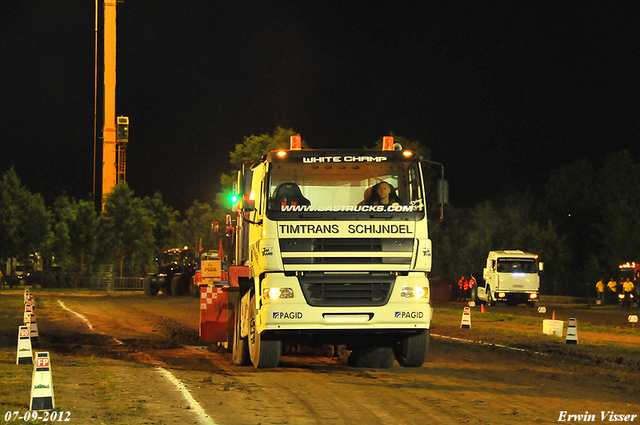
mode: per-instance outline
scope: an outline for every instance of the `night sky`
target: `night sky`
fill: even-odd
[[[127,159],[128,181],[138,197],[162,191],[166,203],[184,210],[196,200],[212,202],[219,187],[220,172],[230,172],[229,153],[246,135],[272,133],[277,126],[295,129],[313,149],[370,146],[388,132],[418,140],[432,151],[432,159],[445,164],[452,204],[469,205],[499,193],[507,182],[541,191],[552,168],[586,157],[598,166],[607,154],[626,148],[637,162],[640,156],[640,3],[633,1],[398,1],[376,2],[346,1],[206,1],[126,0],[118,5],[116,114],[131,117]],[[93,175],[94,59],[94,2],[86,0],[6,0],[0,10],[0,174],[13,166],[28,189],[42,194],[48,203],[64,192],[77,198],[90,199]],[[102,112],[99,102],[98,127],[101,136]]]

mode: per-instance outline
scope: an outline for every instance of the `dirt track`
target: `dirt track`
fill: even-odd
[[[329,357],[306,355],[284,356],[279,368],[267,370],[233,366],[225,350],[202,347],[198,340],[198,300],[191,298],[147,298],[141,295],[87,296],[36,293],[38,321],[41,336],[38,349],[51,351],[52,355],[57,406],[72,413],[72,423],[164,423],[269,424],[370,423],[374,424],[557,423],[561,415],[595,414],[596,423],[602,422],[600,411],[640,415],[640,338],[637,334],[594,332],[599,335],[621,340],[623,349],[585,345],[567,346],[559,337],[529,338],[526,329],[519,334],[505,334],[503,329],[518,325],[483,320],[476,314],[473,330],[462,330],[451,320],[438,319],[438,308],[435,313],[430,355],[423,368],[407,369],[396,366],[387,370],[356,369],[346,366],[346,357]],[[165,369],[179,380],[205,412],[202,416],[165,374]],[[456,341],[448,337],[504,344],[518,349]],[[612,321],[619,320],[620,312],[611,309]],[[594,310],[598,321],[609,315]],[[517,312],[532,314],[522,307]],[[575,314],[570,308],[561,314]],[[632,423],[640,423],[637,416]]]

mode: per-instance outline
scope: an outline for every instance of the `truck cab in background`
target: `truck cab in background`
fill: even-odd
[[[525,303],[529,306],[534,306],[538,299],[540,284],[539,274],[543,269],[543,263],[539,261],[538,255],[518,250],[489,251],[483,274],[483,279],[477,281],[476,300],[491,305],[497,302],[505,302],[510,305]]]
[[[166,295],[183,295],[188,292],[193,285],[195,270],[195,262],[193,250],[186,246],[183,248],[178,248],[166,250],[156,258],[157,264],[157,272],[148,276],[144,280],[144,291],[147,296],[156,296],[160,290]]]

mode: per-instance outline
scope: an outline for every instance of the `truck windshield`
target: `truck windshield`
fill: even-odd
[[[511,259],[506,258],[502,259],[498,259],[497,272],[504,273],[537,273],[537,262],[533,259]]]
[[[181,254],[179,253],[164,253],[163,258],[163,263],[165,264],[174,263],[172,264],[182,265],[183,263],[183,258]]]
[[[417,165],[413,163],[388,162],[380,163],[330,163],[318,164],[290,163],[285,165],[275,164],[271,170],[267,209],[271,211],[284,212],[387,212],[399,213],[408,212],[423,212],[426,204]]]

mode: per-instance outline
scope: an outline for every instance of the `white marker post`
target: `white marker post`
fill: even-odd
[[[18,336],[17,351],[16,360],[16,364],[33,364],[33,356],[32,349],[29,326],[25,325],[19,327]]]
[[[576,319],[574,318],[570,318],[568,324],[566,336],[566,344],[577,344],[578,342],[577,327]]]
[[[38,410],[49,410],[54,409],[55,405],[53,389],[52,376],[49,356],[49,352],[38,352],[36,356],[32,380],[30,408],[31,411]]]
[[[39,334],[37,325],[36,316],[33,310],[30,305],[25,305],[25,324],[28,322],[30,326],[31,337],[33,341],[37,342],[39,338]]]
[[[464,307],[461,323],[461,328],[464,329],[470,329],[471,327],[471,320],[470,307]]]

